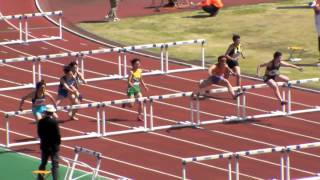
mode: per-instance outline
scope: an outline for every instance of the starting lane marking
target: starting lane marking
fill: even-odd
[[[49,49],[46,47],[41,47],[41,49],[45,50]]]
[[[0,51],[0,53],[4,54],[8,54],[8,52],[6,51]]]
[[[89,46],[85,43],[80,43],[80,45],[85,46]]]

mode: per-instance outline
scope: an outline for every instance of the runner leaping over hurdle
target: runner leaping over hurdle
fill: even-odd
[[[204,96],[204,90],[207,86],[208,87],[213,84],[221,85],[227,87],[229,92],[233,99],[236,99],[239,95],[243,94],[239,91],[235,93],[232,88],[233,88],[229,81],[228,80],[224,78],[225,74],[230,73],[233,75],[235,75],[235,74],[228,66],[226,62],[227,62],[227,57],[223,55],[218,57],[218,63],[211,66],[208,71],[209,75],[209,77],[208,78],[204,80],[200,80],[199,89],[198,93],[197,93],[200,98]]]
[[[132,68],[132,69],[129,74],[128,79],[128,85],[127,92],[127,96],[132,99],[134,98],[138,98],[142,97],[141,89],[140,87],[140,83],[141,83],[145,90],[148,91],[148,87],[147,87],[142,78],[142,69],[140,69],[140,59],[136,58],[135,58],[131,60]],[[138,114],[137,119],[138,120],[142,121],[143,119],[142,111],[143,107],[143,103],[141,102],[139,102],[138,110]],[[126,106],[133,107],[134,103],[129,103],[131,104],[122,104],[122,107],[125,108]]]
[[[31,99],[32,101],[32,112],[35,118],[35,122],[37,123],[43,116],[43,114],[46,110],[46,105],[45,101],[47,96],[55,106],[56,108],[56,104],[52,96],[49,92],[46,91],[46,84],[44,80],[42,80],[36,84],[36,86],[35,90],[29,93],[25,96],[21,98],[21,101],[19,107],[19,111],[20,111],[24,110],[22,108],[25,100],[27,99]],[[56,117],[58,116],[56,115],[55,115]]]
[[[297,69],[301,71],[303,70],[303,68],[286,62],[282,61],[282,53],[277,51],[277,52],[274,53],[273,58],[272,60],[267,63],[262,64],[258,65],[257,70],[257,75],[259,78],[260,74],[260,68],[262,67],[266,67],[265,75],[263,77],[264,82],[273,89],[275,95],[280,102],[282,106],[286,104],[288,102],[283,101],[282,97],[281,97],[279,89],[277,84],[276,81],[281,81],[288,82],[289,80],[289,78],[287,76],[280,74],[280,70],[279,72],[280,66],[282,66],[289,67]]]
[[[63,99],[68,98],[70,99],[71,105],[75,105],[80,103],[79,97],[81,96],[77,88],[76,87],[76,78],[74,77],[70,66],[65,66],[63,70],[65,75],[60,78],[60,83],[58,89],[58,95],[56,100],[56,104],[59,105]],[[70,110],[69,117],[70,115],[70,120],[78,120],[78,118],[74,116],[76,116],[77,110],[75,109],[71,111]]]

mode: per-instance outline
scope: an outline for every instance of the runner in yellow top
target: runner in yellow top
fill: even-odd
[[[140,59],[136,58],[135,57],[132,61],[131,59],[132,69],[129,74],[128,81],[128,85],[127,94],[129,98],[137,98],[142,97],[141,89],[140,87],[140,83],[144,87],[147,92],[148,90],[148,88],[144,82],[142,78],[142,69],[140,69],[140,63],[141,65]],[[143,109],[143,105],[140,101],[139,103],[138,110],[138,115],[137,120],[143,120],[142,109]],[[134,104],[132,103],[130,104],[124,104],[122,105],[123,107],[130,106],[128,107],[133,107]]]

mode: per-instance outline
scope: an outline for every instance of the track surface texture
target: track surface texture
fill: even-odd
[[[107,171],[135,179],[181,179],[181,158],[188,157],[270,147],[313,142],[320,141],[320,129],[319,113],[309,113],[300,115],[276,118],[266,118],[248,122],[207,125],[200,128],[185,128],[116,136],[64,142],[61,148],[61,156],[73,157],[73,146],[81,146],[103,153],[100,175],[112,177]],[[64,40],[32,43],[25,45],[0,46],[0,58],[12,58],[16,57],[95,49],[105,46],[82,38],[69,32],[64,31]],[[41,6],[45,11],[58,10],[63,10],[66,23],[101,20],[105,13],[107,6],[106,1],[98,0],[85,1],[81,0],[48,0],[41,2]],[[147,96],[194,90],[197,86],[199,79],[207,77],[206,71],[188,72],[144,77],[151,91],[143,94]],[[274,154],[254,156],[247,158],[242,158],[240,164],[240,179],[261,179],[280,178],[280,154]],[[86,103],[105,100],[121,99],[125,97],[126,81],[119,80],[96,82],[81,86],[81,91],[85,98]],[[187,120],[189,116],[189,100],[184,98],[155,102],[155,125],[173,124],[178,121]],[[291,174],[294,178],[314,175],[319,169],[320,149],[311,149],[304,151],[294,152],[290,155],[292,167]],[[188,165],[187,177],[191,179],[227,179],[227,161],[223,160],[194,163]],[[65,113],[60,114],[62,122],[60,125],[63,136],[78,135],[95,130],[96,109],[79,110],[79,121],[63,121],[66,117]],[[201,116],[202,120],[216,119],[233,114],[236,102],[230,99],[227,94],[219,94],[217,99],[201,101]],[[6,87],[20,85],[31,81],[31,63],[15,63],[0,67],[1,77],[0,87]],[[270,89],[251,90],[247,97],[248,114],[259,114],[280,108]],[[86,56],[86,77],[98,77],[104,74],[115,74],[117,59],[116,54]],[[114,130],[127,129],[134,126],[142,126],[143,122],[136,121],[135,109],[123,109],[117,105],[108,109],[108,115],[107,130]],[[32,116],[16,117],[11,119],[12,136],[11,141],[18,142],[36,137],[36,127],[32,122]],[[122,0],[119,10],[120,18],[147,15],[155,13],[153,9],[147,8],[151,1],[143,0]],[[38,12],[34,0],[0,0],[0,12],[4,15]],[[293,89],[293,109],[300,109],[312,106],[319,105],[319,94],[301,90]],[[43,74],[47,82],[57,81],[62,71],[61,66],[70,62],[72,58],[47,60],[43,65]],[[0,94],[0,112],[16,110],[21,97],[30,90],[6,91]],[[150,69],[159,66],[159,62],[151,58],[130,54],[128,58],[141,57],[143,68]],[[39,157],[39,145],[11,148],[38,157]],[[256,0],[224,0],[226,6],[265,2]],[[54,25],[44,18],[38,18],[31,21],[33,26],[51,27]],[[1,21],[0,29],[11,29],[17,27],[17,22],[11,22]],[[49,33],[49,28],[31,32],[33,36],[41,36],[44,32]],[[0,127],[1,143],[5,143],[5,134],[3,122]],[[262,82],[257,80],[245,79],[243,84],[256,84]],[[94,163],[93,158],[84,157],[80,159],[90,164]],[[58,87],[49,87],[50,92],[55,96]],[[171,63],[170,68],[180,68],[183,66]],[[1,38],[10,37],[10,33],[1,33]],[[25,108],[29,108],[31,103],[26,103]]]

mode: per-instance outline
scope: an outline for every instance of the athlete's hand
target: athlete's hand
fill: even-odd
[[[147,88],[146,86],[145,89],[148,93],[149,89],[148,86]]]
[[[300,66],[299,71],[303,72],[305,70],[301,67]]]

